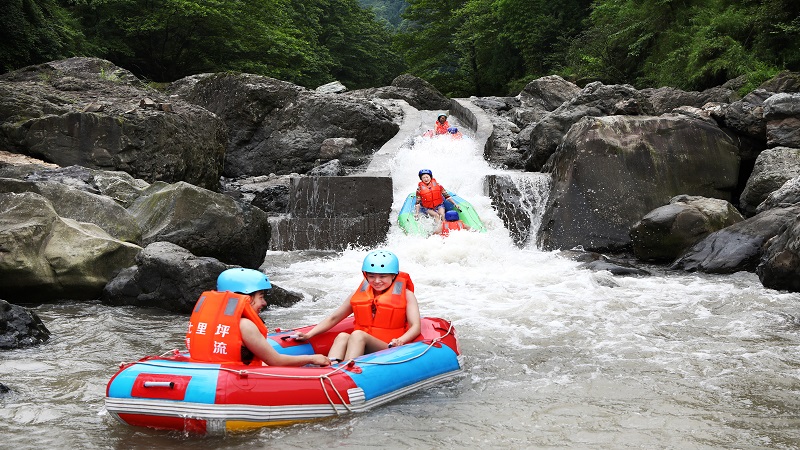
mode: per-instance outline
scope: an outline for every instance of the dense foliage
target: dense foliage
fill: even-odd
[[[597,79],[606,83],[630,83],[637,87],[666,85],[698,91],[744,75],[746,90],[784,69],[800,71],[800,2],[791,0],[304,0],[5,0],[0,6],[0,72],[75,55],[104,57],[144,78],[156,81],[171,81],[190,74],[232,70],[266,75],[310,87],[337,80],[352,88],[386,85],[404,70],[428,80],[449,96],[516,94],[530,80],[554,73],[579,83]]]
[[[430,80],[448,95],[477,95],[517,93],[526,81],[550,74],[558,74],[577,82],[599,80],[608,83],[629,83],[639,87],[667,85],[687,89],[702,89],[718,85],[740,76],[746,76],[745,91],[783,69],[800,70],[800,3],[795,0],[422,0],[409,0],[405,16],[412,24],[397,40],[411,71]]]
[[[401,58],[391,50],[391,32],[376,20],[372,11],[361,8],[356,0],[205,0],[60,0],[13,0],[3,17],[7,25],[18,26],[17,39],[4,39],[1,62],[5,71],[29,64],[75,55],[103,57],[145,78],[156,81],[171,81],[190,74],[231,70],[265,75],[312,87],[338,79],[350,88],[356,88],[388,84],[402,69]],[[74,37],[62,29],[74,30],[81,35],[75,42],[68,39]],[[31,42],[17,50],[12,42]]]

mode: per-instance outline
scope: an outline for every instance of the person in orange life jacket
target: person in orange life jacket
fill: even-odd
[[[420,181],[416,190],[415,218],[419,217],[420,212],[424,212],[433,217],[437,225],[444,219],[445,212],[444,201],[450,201],[459,212],[460,209],[443,186],[439,185],[437,181],[432,178],[432,172],[427,169],[419,170],[419,175]]]
[[[257,313],[267,305],[265,297],[266,290],[271,289],[271,285],[265,274],[257,270],[240,268],[224,270],[219,276],[217,282],[217,291],[228,291],[248,295],[250,299],[249,305],[256,314],[253,319],[242,317],[239,322],[240,333],[243,346],[242,351],[243,359],[250,359],[254,357],[270,366],[300,366],[311,364],[326,366],[331,364],[329,358],[322,354],[306,355],[286,355],[278,353],[266,340],[266,329],[262,323],[257,325],[253,320],[259,320]]]
[[[470,230],[470,227],[461,221],[457,212],[455,211],[447,211],[445,214],[445,219],[437,233],[443,236],[448,236],[451,230]]]
[[[421,331],[421,324],[418,303],[413,290],[413,284],[407,274],[399,271],[399,260],[393,253],[385,250],[375,250],[366,256],[362,265],[362,272],[365,278],[360,287],[331,314],[306,333],[298,333],[294,339],[305,340],[327,331],[352,313],[355,320],[355,330],[351,333],[341,333],[336,337],[328,355],[334,362],[353,359],[364,354],[406,344],[417,338]]]
[[[450,127],[449,123],[447,121],[447,116],[444,114],[439,115],[435,124],[435,129],[434,131],[435,135],[447,134]]]

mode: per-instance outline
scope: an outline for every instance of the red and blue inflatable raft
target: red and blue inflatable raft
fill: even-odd
[[[312,366],[296,367],[251,366],[235,364],[202,363],[189,361],[188,352],[175,350],[166,355],[145,357],[138,361],[124,364],[108,383],[105,401],[106,410],[118,420],[129,425],[204,434],[222,434],[364,411],[429,386],[458,376],[463,368],[455,330],[447,320],[435,318],[422,318],[422,334],[412,343],[374,353],[327,367]],[[295,330],[272,332],[266,337],[275,349],[284,354],[326,354],[338,332],[354,330],[352,315],[327,332],[319,335],[306,342],[291,340]],[[307,326],[296,331],[309,331],[313,326]]]

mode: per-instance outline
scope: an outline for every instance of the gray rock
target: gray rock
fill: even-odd
[[[678,115],[664,115],[659,117],[614,116],[604,117],[586,117],[571,128],[548,170],[553,173],[553,184],[538,241],[543,249],[566,249],[582,245],[588,250],[623,252],[631,246],[629,231],[644,215],[680,194],[696,195],[727,200],[738,179],[739,163],[736,144],[722,130],[705,122]]]
[[[761,152],[756,160],[754,168],[740,197],[740,208],[745,215],[750,216],[756,213],[758,205],[765,201],[770,194],[780,188],[786,181],[800,175],[800,149],[784,147],[778,147]]]

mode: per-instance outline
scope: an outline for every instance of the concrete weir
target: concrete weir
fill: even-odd
[[[423,123],[423,113],[401,100],[392,100],[393,104],[403,109],[403,119],[398,133],[375,153],[370,164],[363,173],[350,176],[299,176],[291,179],[289,197],[289,214],[270,219],[272,227],[270,249],[282,251],[315,249],[320,250],[342,250],[350,246],[376,247],[384,241],[389,230],[393,191],[392,181],[389,171],[389,163],[405,142],[428,128],[430,124]],[[482,110],[474,105],[467,99],[452,99],[450,114],[456,117],[462,125],[470,129],[479,145],[485,148],[492,131],[491,123]]]

